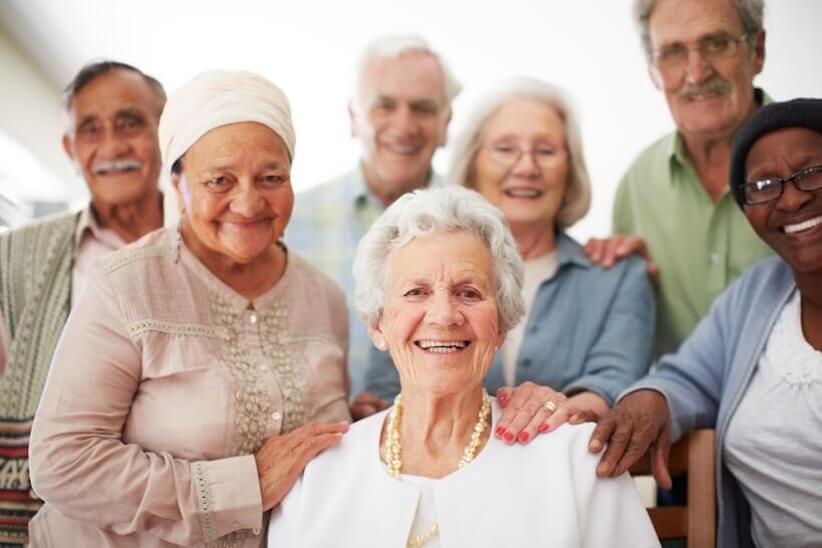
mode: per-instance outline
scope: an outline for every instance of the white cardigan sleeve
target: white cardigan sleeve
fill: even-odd
[[[268,533],[268,539],[267,546],[271,548],[290,548],[298,546],[297,541],[297,529],[299,521],[299,517],[302,488],[302,475],[294,485],[283,500],[271,511]]]
[[[600,478],[596,476],[596,467],[601,456],[591,454],[587,448],[590,432],[594,429],[592,424],[590,429],[586,428],[579,434],[575,435],[572,443],[574,484],[576,488],[576,508],[579,521],[583,548],[599,548],[605,546],[617,548],[659,548],[660,544],[647,512],[642,503],[633,480],[627,473],[615,478]]]

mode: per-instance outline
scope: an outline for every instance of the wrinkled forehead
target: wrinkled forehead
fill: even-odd
[[[152,87],[141,75],[122,70],[115,70],[99,76],[91,81],[76,94],[68,106],[67,115],[70,123],[75,123],[90,117],[106,118],[115,116],[122,113],[144,113],[158,118],[162,107],[161,101]]]
[[[489,249],[485,242],[473,233],[466,231],[440,231],[429,235],[414,237],[407,242],[393,247],[387,258],[386,280],[388,286],[411,283],[439,284],[452,285],[462,283],[471,283],[483,285],[490,289],[494,286],[495,280],[494,262]]]
[[[775,168],[780,165],[785,165],[794,171],[812,164],[817,165],[822,163],[822,132],[803,127],[791,126],[772,130],[763,134],[753,142],[747,152],[745,164],[747,174],[761,176],[760,171],[766,172]]]
[[[738,12],[732,0],[658,0],[655,5],[649,19],[649,28],[652,47],[656,48],[674,43],[684,43],[697,41],[702,38],[719,34],[737,35],[743,32],[743,25]]]
[[[379,97],[410,101],[426,100],[445,101],[445,80],[442,68],[436,57],[429,52],[413,50],[400,53],[395,56],[375,58],[369,61],[364,67],[359,85],[360,98],[367,101]]]

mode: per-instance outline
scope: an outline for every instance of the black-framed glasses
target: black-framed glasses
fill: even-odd
[[[752,36],[750,32],[737,37],[733,37],[725,33],[721,33],[704,37],[692,44],[676,43],[660,47],[651,52],[652,65],[658,70],[660,75],[666,80],[673,80],[679,78],[685,71],[688,65],[689,52],[693,49],[697,51],[701,58],[708,62],[713,62],[734,57],[738,51],[738,47]]]
[[[787,178],[771,177],[755,180],[744,184],[744,200],[747,205],[759,205],[777,200],[782,196],[785,184],[792,181],[798,190],[812,192],[822,189],[822,165],[816,165],[798,171]]]

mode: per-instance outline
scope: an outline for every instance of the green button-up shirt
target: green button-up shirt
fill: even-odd
[[[613,233],[618,234],[634,234],[643,238],[660,273],[657,290],[657,326],[655,346],[656,356],[675,350],[707,313],[715,297],[720,293],[749,266],[773,253],[758,237],[728,190],[715,204],[700,182],[694,167],[687,156],[681,136],[675,132],[662,138],[643,151],[620,182],[615,200],[613,216]]]

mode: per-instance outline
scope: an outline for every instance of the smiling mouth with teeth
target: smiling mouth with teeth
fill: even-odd
[[[96,175],[106,175],[132,172],[141,169],[142,165],[140,162],[133,160],[125,160],[123,161],[102,162],[93,168],[93,173]]]
[[[821,216],[798,223],[784,225],[782,228],[782,232],[786,234],[792,234],[812,229],[822,224],[822,216]]]
[[[543,195],[543,191],[538,189],[528,188],[510,188],[503,191],[505,195],[515,198],[537,198]]]
[[[465,349],[470,345],[470,341],[445,341],[421,340],[414,343],[417,347],[427,352],[440,353],[446,353],[457,352]]]

